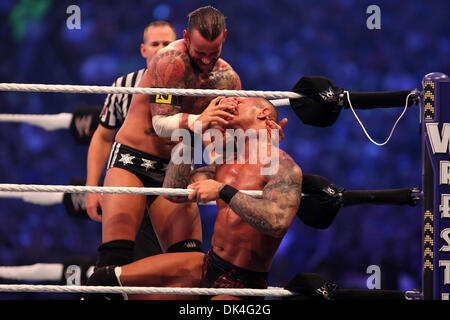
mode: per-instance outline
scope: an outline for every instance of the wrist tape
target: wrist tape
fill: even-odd
[[[226,202],[228,204],[229,204],[231,200],[238,191],[239,193],[239,190],[238,190],[233,187],[229,185],[225,184],[225,186],[220,190],[219,194],[219,198]]]

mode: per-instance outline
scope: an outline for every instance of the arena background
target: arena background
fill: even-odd
[[[425,74],[437,71],[450,74],[449,1],[359,1],[353,0],[307,1],[291,0],[269,1],[232,0],[224,1],[98,1],[2,0],[0,4],[0,82],[100,85],[110,85],[116,77],[144,67],[139,51],[143,28],[151,21],[161,19],[169,21],[175,26],[179,39],[186,25],[188,13],[207,4],[215,6],[227,16],[228,36],[222,55],[240,75],[244,90],[290,90],[301,76],[318,75],[328,77],[337,85],[351,91],[377,91],[421,88],[421,79]],[[316,272],[343,288],[366,288],[368,265],[379,265],[381,272],[381,289],[421,289],[421,205],[413,207],[363,205],[341,209],[333,225],[324,231],[305,226],[296,218],[277,253],[270,275],[270,286],[282,286],[298,272]],[[296,160],[306,174],[319,174],[348,189],[371,189],[421,187],[421,172],[419,124],[419,107],[408,108],[389,143],[383,147],[376,146],[369,141],[349,110],[343,110],[337,122],[330,128],[318,128],[304,125],[288,107],[279,107],[280,116],[289,118],[281,146]],[[44,207],[13,199],[0,199],[0,265],[8,266],[33,264],[37,262],[60,263],[67,257],[78,255],[96,257],[96,250],[101,240],[100,223],[70,217],[62,205]],[[72,177],[85,178],[87,147],[76,144],[68,130],[48,131],[26,124],[0,123],[0,183],[67,185]],[[47,114],[70,112],[83,105],[102,105],[106,95],[0,92],[0,113]],[[357,112],[370,133],[377,141],[384,141],[402,108]],[[0,299],[72,299],[74,295],[42,294],[0,294]],[[202,207],[205,249],[209,248],[215,209]],[[381,30],[369,30],[366,25],[368,5],[377,4],[381,10]],[[69,30],[66,25],[68,5],[77,4],[81,10],[81,29]]]

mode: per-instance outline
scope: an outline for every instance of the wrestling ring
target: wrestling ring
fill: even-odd
[[[333,184],[323,177],[312,175],[305,175],[302,204],[304,208],[296,214],[305,224],[320,229],[325,229],[332,223],[339,209],[346,206],[365,204],[391,204],[415,206],[421,201],[423,213],[422,252],[422,291],[362,290],[351,290],[341,289],[315,274],[298,274],[285,288],[271,287],[264,289],[230,289],[147,287],[115,287],[68,285],[30,285],[14,284],[0,285],[0,292],[102,293],[123,294],[156,294],[265,296],[294,299],[299,296],[308,299],[351,299],[359,298],[398,300],[412,299],[437,300],[449,300],[450,292],[450,130],[450,78],[442,73],[430,73],[422,79],[422,89],[382,92],[351,92],[335,86],[327,79],[320,77],[303,77],[291,91],[252,91],[111,87],[0,83],[0,91],[79,93],[92,93],[96,94],[115,93],[163,95],[249,97],[262,97],[268,99],[277,107],[291,106],[302,122],[309,125],[324,127],[332,125],[343,108],[350,108],[369,140],[379,146],[386,144],[390,139],[397,124],[409,106],[419,103],[422,147],[422,188],[411,188],[384,190],[347,190]],[[87,218],[84,207],[73,202],[72,195],[82,195],[88,193],[116,193],[184,196],[190,194],[190,189],[102,187],[85,187],[81,181],[67,186],[0,184],[0,197],[15,198],[41,205],[64,204],[70,215]],[[404,109],[391,131],[387,140],[382,143],[375,142],[369,135],[353,109],[366,109],[400,107],[404,105]],[[32,124],[47,130],[70,129],[78,143],[86,144],[85,130],[77,130],[77,114],[63,113],[58,115],[24,115],[0,114],[0,122],[15,122]],[[32,266],[0,267],[0,277],[5,279],[46,281],[59,279],[65,271],[65,266],[58,264],[37,264]],[[261,197],[262,191],[240,190],[254,197]],[[95,118],[99,110],[89,113],[92,117],[89,126],[96,127]],[[84,278],[93,272],[91,266],[84,266]]]

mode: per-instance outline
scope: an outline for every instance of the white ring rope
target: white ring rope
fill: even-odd
[[[10,266],[0,266],[0,278],[5,279],[12,279],[22,281],[60,281],[62,277],[64,270],[64,265],[57,263],[36,263],[32,265]]]
[[[26,202],[38,205],[46,206],[50,206],[63,203],[64,193],[59,193],[37,192],[20,192],[4,191],[0,191],[0,198],[20,199]]]
[[[58,114],[42,114],[44,115],[36,114],[0,114],[0,122],[28,123],[42,128],[48,131],[63,129],[69,129],[74,114],[68,113],[60,113]]]
[[[0,286],[0,292],[41,292],[64,293],[99,293],[122,294],[169,294],[192,295],[220,295],[243,296],[262,296],[283,297],[296,295],[292,292],[283,288],[271,287],[267,289],[251,289],[245,288],[241,289],[233,288],[192,288],[170,287],[129,287],[125,286],[121,287],[101,286],[86,286],[70,285],[66,286],[62,285],[40,285],[4,284]]]
[[[288,99],[272,99],[274,100],[269,100],[275,107],[284,106],[290,106],[290,100]]]
[[[193,191],[192,189],[170,188],[156,188],[134,187],[118,187],[80,186],[46,185],[41,185],[9,184],[0,184],[0,191],[36,192],[54,192],[77,193],[90,193],[113,194],[119,193],[120,194],[158,195],[179,196],[188,196]],[[262,190],[241,190],[239,191],[257,198],[262,198]]]
[[[56,205],[63,204],[64,194],[65,193],[59,192],[52,193],[48,192],[22,192],[4,191],[0,191],[0,198],[15,199],[19,199],[25,202],[37,205],[46,206],[51,206]],[[204,203],[197,203],[200,205],[216,205],[215,201]],[[83,205],[81,209],[86,209]]]
[[[70,127],[73,116],[73,114],[69,113],[60,113],[58,114],[0,114],[0,122],[25,123],[39,127],[48,131],[51,131],[63,129],[69,129]],[[290,105],[289,99],[276,99],[270,101],[275,107],[286,106]]]
[[[228,90],[206,89],[185,89],[163,88],[120,87],[104,86],[70,85],[38,84],[4,83],[0,83],[0,91],[42,92],[77,93],[106,94],[143,94],[154,95],[158,94],[163,95],[201,96],[215,96],[238,97],[260,97],[268,99],[297,98],[303,97],[303,95],[289,91],[272,91],[250,90]]]

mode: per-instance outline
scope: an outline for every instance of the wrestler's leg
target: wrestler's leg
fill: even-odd
[[[202,275],[202,268],[204,257],[204,253],[194,252],[178,252],[151,256],[121,267],[120,282],[122,286],[175,287],[200,287]],[[198,296],[190,295],[128,295],[129,299],[188,299],[198,299]]]
[[[172,245],[181,241],[192,239],[195,240],[202,241],[202,232],[201,219],[197,204],[192,202],[178,203],[171,202],[162,196],[158,196],[150,205],[148,209],[153,226],[159,240],[161,247],[164,252]]]
[[[104,194],[102,200],[102,244],[99,248],[99,259],[98,266],[113,264],[114,265],[122,265],[130,262],[128,255],[132,258],[134,243],[137,231],[142,221],[146,206],[146,195],[114,194]],[[123,169],[117,168],[110,168],[107,172],[103,186],[128,187],[143,187],[142,182],[133,174]]]
[[[147,210],[145,210],[143,219],[138,231],[137,231],[133,256],[133,261],[135,261],[151,256],[164,253],[162,251],[148,213]]]

